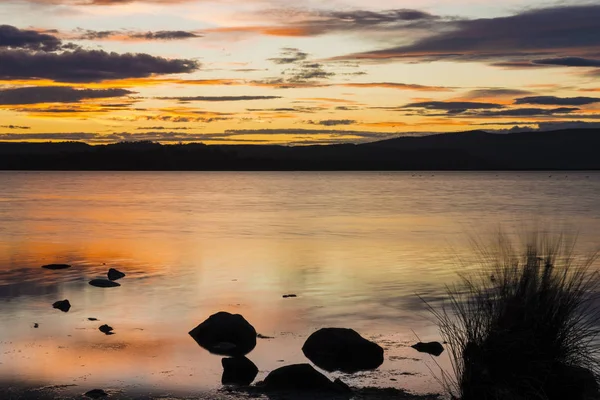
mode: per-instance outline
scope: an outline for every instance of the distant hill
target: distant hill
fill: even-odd
[[[0,143],[0,169],[5,170],[600,170],[600,130],[596,129],[559,130],[560,131],[495,134],[480,131],[440,134],[418,137],[404,137],[357,145],[351,144],[294,147],[265,145],[218,145],[190,144],[164,145],[148,142],[139,142],[92,146],[77,142],[49,143]]]

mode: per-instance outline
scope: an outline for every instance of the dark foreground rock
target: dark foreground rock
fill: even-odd
[[[52,270],[60,270],[67,269],[71,267],[71,265],[65,264],[49,264],[47,265],[43,265],[42,268]]]
[[[427,353],[436,356],[438,356],[442,354],[444,350],[444,348],[441,343],[437,342],[428,342],[426,343],[420,342],[416,344],[411,346],[413,348],[420,352]]]
[[[224,369],[221,381],[223,385],[237,385],[248,386],[254,381],[259,371],[256,365],[252,361],[245,357],[236,357],[232,358],[222,358],[222,365]]]
[[[257,333],[253,326],[239,314],[232,314],[225,312],[220,312],[213,315],[189,332],[189,335],[202,347],[214,354],[232,356],[236,357],[245,355],[252,351],[256,345]]]
[[[85,396],[89,398],[96,399],[107,397],[108,395],[104,390],[100,389],[94,389],[85,393]]]
[[[101,332],[107,335],[111,335],[115,333],[111,332],[114,330],[112,327],[106,324],[103,325],[99,327],[99,329]]]
[[[58,301],[54,303],[53,304],[53,308],[58,309],[64,312],[68,312],[70,310],[71,306],[69,300],[61,300],[63,301]]]
[[[97,287],[106,288],[117,287],[121,286],[119,283],[104,279],[94,279],[89,282],[90,285]]]
[[[110,281],[114,281],[125,277],[127,275],[126,274],[113,268],[110,268],[107,274],[107,276]]]
[[[266,391],[312,392],[325,393],[347,393],[349,388],[345,385],[335,383],[312,367],[310,364],[296,364],[279,368],[271,372],[259,386]]]
[[[353,373],[359,371],[376,369],[384,362],[384,351],[380,346],[362,337],[355,331],[351,329],[339,328],[323,328],[310,336],[306,341],[302,349],[305,356],[319,367],[329,371],[340,371],[348,373]]]

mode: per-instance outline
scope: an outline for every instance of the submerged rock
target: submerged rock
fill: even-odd
[[[90,285],[97,287],[108,288],[113,287],[117,287],[121,286],[119,283],[104,279],[94,279],[89,282]]]
[[[250,385],[255,378],[259,371],[255,364],[252,361],[245,357],[237,357],[233,358],[222,358],[222,365],[224,369],[221,381],[223,385],[241,385],[246,386]]]
[[[67,269],[71,267],[71,265],[65,264],[49,264],[47,265],[43,265],[42,268],[52,270],[58,270]]]
[[[53,304],[53,308],[58,309],[64,312],[68,312],[70,310],[71,306],[69,300],[61,300],[63,301],[58,301],[54,303]]]
[[[103,325],[99,327],[99,329],[101,332],[107,335],[111,335],[114,333],[111,331],[115,330],[113,328],[106,324]]]
[[[355,331],[351,329],[339,328],[323,328],[311,335],[306,341],[302,349],[305,356],[319,367],[328,371],[340,371],[348,373],[353,373],[359,371],[376,369],[384,362],[384,351],[382,347],[362,337]]]
[[[189,332],[189,335],[202,347],[214,354],[233,356],[243,356],[253,350],[256,345],[257,333],[253,326],[246,321],[243,316],[236,314],[232,314],[225,312],[220,312],[213,315]]]
[[[114,281],[125,277],[127,275],[126,274],[113,268],[110,268],[107,274],[107,276],[110,281]]]
[[[85,393],[85,396],[93,399],[97,399],[105,397],[109,396],[108,395],[104,390],[100,389],[94,389]]]
[[[260,385],[264,389],[268,391],[316,392],[327,393],[345,393],[348,389],[346,385],[336,384],[315,369],[309,364],[296,364],[279,368],[271,372]]]
[[[427,353],[436,356],[438,356],[442,354],[444,350],[444,348],[441,343],[437,342],[428,342],[426,343],[420,342],[416,344],[411,346],[413,348],[420,352]]]

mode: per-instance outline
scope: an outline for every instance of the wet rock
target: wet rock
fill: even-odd
[[[89,321],[98,321],[98,319],[93,317],[88,318]]]
[[[323,328],[310,336],[306,341],[302,349],[305,356],[319,367],[328,371],[340,371],[348,373],[353,373],[359,371],[376,369],[384,362],[384,351],[382,347],[362,337],[355,331],[351,329],[339,328]]]
[[[71,306],[69,300],[61,300],[63,301],[58,301],[54,303],[53,304],[53,308],[58,309],[64,312],[68,312],[70,310]]]
[[[220,312],[213,315],[189,332],[189,335],[202,347],[214,354],[232,356],[243,356],[253,350],[256,345],[257,335],[256,331],[253,326],[246,321],[243,316],[236,314],[232,314],[225,312]]]
[[[300,392],[342,393],[345,391],[340,385],[336,384],[315,369],[309,364],[296,364],[279,368],[271,372],[260,385],[264,390],[271,391],[291,391],[295,393]]]
[[[39,328],[39,324],[38,323],[34,323],[34,327],[33,325],[34,328]]]
[[[101,389],[94,389],[85,393],[85,396],[94,399],[98,399],[109,396],[108,395],[108,393]]]
[[[257,338],[262,339],[274,339],[274,337],[272,337],[265,335],[259,333],[258,335],[257,333]]]
[[[107,335],[111,335],[114,333],[111,331],[115,330],[113,328],[106,324],[104,324],[98,328],[101,332]]]
[[[285,298],[295,298],[298,296],[295,294],[286,294],[281,297]]]
[[[416,344],[411,346],[413,348],[420,352],[427,353],[436,356],[438,356],[442,354],[444,350],[444,348],[441,343],[437,342],[428,342],[426,343],[420,342]]]
[[[224,369],[221,381],[223,385],[241,385],[246,386],[250,385],[258,373],[258,369],[252,361],[245,357],[237,357],[233,358],[222,358],[222,365]]]
[[[107,274],[107,276],[110,281],[114,281],[125,277],[127,275],[126,274],[113,268],[110,268]]]
[[[71,265],[65,264],[49,264],[47,265],[43,265],[42,268],[52,270],[60,270],[67,269],[71,267]]]
[[[94,279],[89,282],[89,284],[96,287],[107,288],[113,287],[117,287],[121,286],[119,283],[104,279]]]

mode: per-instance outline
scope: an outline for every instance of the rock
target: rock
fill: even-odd
[[[117,287],[121,286],[119,283],[104,279],[94,279],[89,282],[90,285],[97,287],[108,288],[113,287]]]
[[[93,399],[97,399],[105,397],[109,396],[108,395],[104,390],[100,389],[94,389],[85,393],[85,396]]]
[[[334,384],[338,385],[341,390],[341,391],[349,393],[353,392],[352,391],[352,389],[344,382],[339,378],[337,378],[334,380]]]
[[[420,342],[416,344],[411,346],[413,348],[420,352],[427,353],[436,356],[438,356],[442,354],[444,350],[444,348],[441,343],[437,342],[430,342],[426,343]]]
[[[113,268],[110,268],[107,274],[107,276],[110,281],[114,281],[125,277],[127,275],[126,274]]]
[[[63,301],[58,301],[54,303],[53,304],[53,308],[58,309],[64,312],[68,312],[70,310],[71,306],[69,300],[61,300]]]
[[[113,328],[106,324],[103,325],[99,327],[99,329],[101,332],[107,335],[111,335],[114,333],[111,331],[115,330]]]
[[[262,339],[274,339],[274,337],[267,336],[259,333],[257,334],[257,338]]]
[[[65,264],[49,264],[47,265],[43,265],[42,268],[52,270],[58,270],[67,269],[71,267],[71,265]]]
[[[261,385],[266,391],[280,391],[309,392],[342,393],[344,389],[330,380],[324,375],[319,372],[309,364],[296,364],[279,368],[269,373]]]
[[[33,325],[34,328],[39,328],[39,324],[38,323],[34,323],[34,327]]]
[[[339,328],[323,328],[311,335],[306,341],[302,349],[305,356],[319,367],[328,371],[340,371],[348,373],[353,373],[359,371],[376,369],[384,362],[384,351],[380,346],[362,337],[355,331],[351,329]]]
[[[543,390],[547,395],[548,400],[561,400],[565,399],[574,400],[583,400],[600,398],[599,387],[593,372],[585,368],[575,366],[571,366],[563,364],[558,364],[553,371],[546,383]]]
[[[189,335],[202,347],[214,354],[233,356],[243,356],[253,350],[256,345],[257,335],[256,331],[253,326],[246,321],[241,315],[224,312],[220,312],[213,315],[189,332]]]
[[[287,294],[282,296],[284,298],[295,298],[298,296],[295,294]]]
[[[233,358],[222,358],[222,365],[224,369],[221,381],[223,385],[241,385],[246,386],[250,385],[258,373],[258,369],[252,361],[245,357],[237,357]]]
[[[98,319],[93,317],[88,318],[89,321],[98,321]]]

